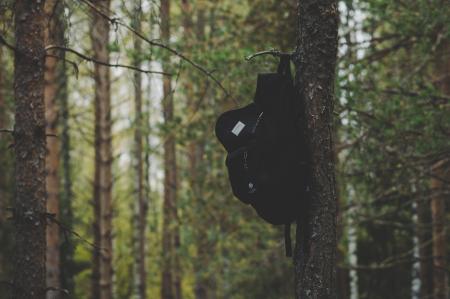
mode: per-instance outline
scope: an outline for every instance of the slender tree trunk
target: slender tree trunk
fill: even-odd
[[[297,70],[296,83],[300,99],[304,105],[305,130],[310,167],[308,200],[308,206],[306,215],[298,221],[297,239],[294,259],[296,274],[296,297],[304,299],[309,298],[337,298],[336,283],[336,186],[334,166],[333,121],[334,89],[335,70],[337,50],[338,16],[337,2],[333,0],[304,0],[299,2],[299,35],[297,43],[297,48],[294,58]]]
[[[164,147],[164,192],[163,215],[163,255],[162,280],[162,299],[181,299],[181,272],[177,250],[180,245],[180,240],[177,215],[177,171],[175,141],[174,132],[170,131],[169,135],[165,136]],[[173,98],[171,87],[171,81],[169,77],[164,77],[163,82],[163,110],[164,122],[169,128],[172,123],[174,111]],[[161,0],[160,12],[161,24],[161,39],[167,43],[170,38],[170,0]],[[163,60],[163,70],[166,71],[169,66],[170,62],[167,56]]]
[[[16,114],[14,131],[16,163],[15,169],[16,187],[16,195],[14,205],[15,250],[12,299],[45,299],[46,287],[46,270],[45,266],[46,244],[46,214],[45,174],[46,139],[45,126],[44,85],[44,1],[16,0],[15,5],[15,35],[16,41],[14,87]]]
[[[112,299],[112,278],[113,274],[112,263],[112,169],[112,138],[111,129],[112,125],[111,114],[110,71],[107,66],[95,64],[94,76],[95,84],[95,165],[94,188],[94,241],[98,244],[101,249],[95,249],[93,256],[93,276],[92,299]],[[93,48],[94,58],[100,61],[109,62],[109,52],[108,48],[110,25],[108,20],[103,16],[93,11],[93,21],[91,29],[91,36]],[[109,15],[110,0],[99,0],[95,2],[98,8],[101,9],[103,14]]]
[[[8,171],[0,171],[0,225],[2,226],[2,230],[0,232],[0,241],[4,242],[6,234],[4,223],[6,222],[7,216],[5,212],[9,204],[8,199],[7,193],[6,191],[8,187],[7,176]],[[4,94],[4,90],[5,86],[4,81],[3,54],[3,47],[0,47],[0,128],[2,129],[6,128],[7,124],[6,117],[6,100]],[[3,265],[0,268],[0,279],[3,279],[7,274],[5,270],[6,253],[3,247],[0,251],[0,265]],[[0,155],[0,169],[8,169],[6,154]],[[6,138],[1,138],[0,143],[0,152],[4,153],[8,151],[6,143]],[[3,294],[3,290],[0,290],[0,296],[4,295]]]
[[[61,170],[62,186],[60,201],[60,215],[61,221],[67,228],[71,229],[73,225],[72,196],[71,169],[69,122],[69,111],[67,87],[68,81],[66,70],[66,65],[63,61],[58,69],[58,76],[59,84],[58,97],[60,100],[60,121],[61,131],[60,138],[61,142],[60,157],[62,164]],[[75,273],[74,264],[74,247],[72,234],[64,233],[62,239],[60,252],[61,268],[61,286],[71,294],[74,294],[74,277]],[[64,28],[59,33],[61,42],[64,38]],[[64,58],[64,53],[60,53],[62,61]],[[64,24],[59,25],[64,27]]]
[[[432,167],[431,172],[432,175],[431,184],[432,197],[431,195],[431,210],[433,227],[432,229],[433,251],[433,280],[434,298],[439,299],[448,299],[449,295],[447,260],[447,244],[446,221],[446,203],[448,196],[446,191],[450,190],[450,159],[444,159],[436,162]],[[450,49],[450,40],[444,40],[436,52],[436,65],[437,87],[442,93],[446,95],[450,94],[450,62],[448,58],[448,54]]]
[[[204,219],[199,218],[196,224],[195,234],[197,251],[197,257],[194,262],[195,282],[194,294],[196,299],[204,299],[213,298],[214,290],[212,277],[207,277],[206,270],[208,266],[208,252],[207,248],[211,247],[208,241],[207,234],[208,226]],[[205,37],[205,23],[204,10],[199,3],[196,24],[192,21],[193,15],[192,6],[190,0],[182,0],[184,39],[184,50],[189,53],[194,49],[194,45],[200,46]],[[202,179],[201,166],[204,149],[204,145],[201,141],[200,136],[188,143],[189,179],[190,187],[194,200],[194,204],[200,205],[201,197],[201,186]],[[202,90],[204,84],[199,84],[195,77],[190,77],[185,79],[184,86],[187,103],[188,114],[193,115],[197,107],[197,102],[200,101]],[[190,125],[195,127],[195,122]],[[195,37],[193,35],[195,29]]]
[[[136,193],[137,245],[135,264],[137,279],[138,298],[142,299],[146,299],[146,280],[147,274],[146,269],[145,258],[146,252],[145,248],[146,240],[146,229],[147,203],[144,185],[144,176],[143,137],[142,131],[144,127],[142,111],[142,77],[140,72],[134,72],[134,87],[135,109],[135,155],[136,187]],[[141,29],[141,18],[142,14],[141,1],[137,0],[135,6],[135,10],[133,18],[133,28],[139,32]],[[142,47],[140,38],[135,37],[134,42],[134,65],[140,68],[141,60],[140,55],[142,55]]]
[[[59,195],[59,178],[58,174],[59,164],[59,139],[53,136],[58,136],[58,109],[57,98],[60,85],[58,78],[58,58],[51,56],[47,56],[45,62],[45,86],[44,91],[46,126],[46,132],[49,136],[47,140],[46,173],[47,203],[47,212],[54,215],[55,219],[60,220]],[[60,277],[60,235],[59,226],[55,223],[50,223],[47,227],[46,238],[47,242],[46,263],[47,274],[46,275],[47,287],[57,288],[61,288]],[[56,31],[61,30],[60,17],[62,9],[57,0],[47,0],[44,7],[46,16],[45,25],[45,39],[46,45],[53,44],[62,44],[62,41],[57,38],[62,36]],[[53,299],[61,298],[61,291],[47,291],[47,299]],[[47,54],[53,55],[57,55],[57,51],[52,51]]]
[[[446,205],[445,207],[446,196],[444,193],[447,178],[450,178],[450,161],[446,160],[442,160],[433,165],[432,170],[433,177],[431,183],[432,194],[431,203],[431,210],[433,226],[432,232],[433,248],[433,280],[434,298],[439,299],[448,299],[448,282],[446,248],[446,229],[445,225],[446,221]]]

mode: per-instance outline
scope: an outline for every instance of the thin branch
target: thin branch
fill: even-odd
[[[245,58],[246,61],[249,61],[258,56],[267,55],[271,55],[275,57],[286,56],[292,56],[292,53],[285,53],[275,49],[270,49],[272,50],[268,50],[255,53],[246,57]]]
[[[148,74],[150,73],[154,74],[158,74],[167,76],[171,76],[172,74],[164,72],[149,70],[140,69],[140,68],[134,66],[121,64],[113,64],[95,59],[79,52],[71,48],[55,45],[49,45],[45,47],[45,51],[54,50],[54,49],[72,53],[87,61],[89,61],[98,64],[110,67],[115,67],[131,69],[132,70],[137,71]]]
[[[12,134],[15,132],[13,130],[7,129],[0,129],[0,133],[7,133]]]
[[[2,44],[11,50],[15,52],[16,50],[16,48],[12,45],[7,42],[4,38],[4,37],[0,35],[0,44]]]
[[[59,59],[63,59],[65,63],[66,62],[69,63],[74,69],[75,76],[78,80],[79,71],[78,64],[71,60],[66,59],[65,57],[61,57],[57,55],[50,54],[46,54],[46,57],[53,57]]]
[[[63,223],[56,219],[55,214],[47,213],[45,215],[47,219],[59,226],[64,232],[68,232],[71,234],[75,236],[82,241],[95,249],[100,251],[105,250],[107,251],[107,249],[99,246],[81,236],[80,234],[66,226]]]
[[[113,18],[109,16],[98,8],[91,1],[87,0],[77,0],[82,2],[88,6],[98,14],[109,21],[114,27],[119,25],[123,27],[150,45],[158,47],[163,49],[178,57],[187,62],[192,66],[198,70],[209,78],[224,92],[226,97],[231,97],[236,103],[236,101],[218,79],[214,76],[212,71],[209,71],[197,63],[187,57],[183,54],[177,50],[172,48],[167,45],[157,41],[150,39],[146,37],[140,32],[134,29],[130,26],[123,22],[118,18]]]

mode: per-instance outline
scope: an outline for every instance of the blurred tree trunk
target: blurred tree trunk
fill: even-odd
[[[163,77],[163,110],[164,122],[167,129],[167,134],[164,138],[164,190],[162,242],[163,248],[162,287],[161,291],[162,299],[181,299],[181,270],[177,250],[180,246],[179,225],[177,213],[177,171],[175,141],[175,137],[172,128],[174,117],[174,113],[173,96],[171,88],[171,79],[168,77]],[[160,10],[161,28],[161,39],[167,44],[170,40],[170,0],[161,0]],[[170,64],[169,56],[164,56],[162,63],[162,69],[167,72]]]
[[[63,60],[65,56],[63,51],[60,55],[62,62],[59,66],[58,71],[59,88],[58,93],[58,97],[60,100],[60,119],[61,131],[60,138],[61,142],[60,151],[60,158],[62,163],[61,168],[62,189],[60,193],[60,219],[68,229],[72,229],[73,225],[72,195],[71,168],[69,124],[69,114],[68,95],[67,88],[68,80],[66,72],[66,65]],[[74,294],[74,277],[75,273],[74,254],[74,242],[72,234],[64,233],[62,240],[60,252],[61,266],[61,286],[71,294]],[[60,26],[64,26],[62,30],[59,30],[59,40],[64,41],[64,36],[65,24],[60,24]]]
[[[12,299],[44,299],[46,292],[46,269],[45,265],[46,245],[46,217],[45,174],[46,141],[45,124],[44,87],[44,28],[45,24],[44,1],[16,0],[15,5],[15,28],[16,48],[14,64],[15,68],[14,83],[15,107],[15,124],[14,131],[16,163],[15,168],[16,192],[14,206],[15,246],[14,268],[12,292]]]
[[[59,107],[59,113],[58,118],[61,131],[59,135],[60,145],[60,154],[59,158],[61,163],[60,170],[60,201],[60,219],[67,229],[72,229],[73,223],[72,198],[71,168],[69,124],[68,81],[64,50],[58,53],[60,63],[58,64],[56,77],[58,84],[57,96]],[[61,287],[66,290],[70,294],[74,294],[74,276],[76,271],[74,261],[74,244],[73,235],[67,232],[62,232],[60,235],[60,273]],[[55,39],[59,45],[65,45],[65,36],[66,24],[64,18],[63,3],[56,1],[58,3],[58,16],[55,34]]]
[[[423,198],[419,198],[416,202],[417,214],[417,227],[416,231],[419,249],[419,268],[420,290],[420,298],[425,298],[432,294],[432,260],[429,259],[432,255],[432,248],[430,242],[432,236],[429,226],[431,222],[431,214],[429,201]]]
[[[449,295],[447,260],[447,245],[446,222],[446,202],[448,199],[448,192],[450,185],[450,159],[446,158],[436,162],[432,167],[431,172],[432,176],[431,183],[431,210],[433,227],[432,231],[433,249],[433,280],[434,298],[441,299],[447,299]],[[450,40],[444,40],[436,52],[436,87],[445,95],[450,95],[450,62],[448,55],[450,48]]]
[[[5,223],[7,219],[6,210],[9,205],[7,193],[8,186],[7,173],[10,171],[0,171],[0,224],[2,228],[0,231],[0,242],[4,242],[5,238],[7,234],[5,228]],[[6,100],[4,90],[6,87],[4,83],[3,53],[3,47],[0,46],[0,129],[6,129],[8,124],[6,116]],[[5,154],[0,155],[0,168],[9,170],[8,167],[6,157],[6,153],[8,150],[6,142],[7,138],[1,135],[6,133],[0,133],[0,152]],[[0,251],[0,265],[3,265],[0,268],[0,279],[3,279],[7,274],[5,270],[6,253],[3,247]],[[3,290],[0,290],[0,297],[3,293]]]
[[[112,278],[113,274],[112,263],[112,174],[111,166],[113,160],[112,153],[112,134],[110,79],[110,72],[109,67],[97,64],[95,64],[94,76],[95,84],[95,169],[93,202],[94,200],[94,240],[100,248],[94,249],[93,260],[93,276],[92,299],[112,299]],[[108,51],[110,25],[109,21],[103,16],[93,11],[92,20],[91,35],[94,57],[95,59],[100,61],[109,62],[109,49]],[[100,0],[95,2],[97,6],[105,15],[109,15],[110,0]]]
[[[59,164],[59,138],[53,137],[58,135],[58,94],[60,86],[60,82],[58,79],[58,64],[60,63],[57,57],[57,51],[49,51],[47,54],[53,55],[45,58],[45,86],[44,91],[46,126],[46,133],[52,136],[47,137],[46,176],[47,200],[47,213],[54,215],[55,219],[60,220],[59,195],[59,178],[58,174]],[[55,223],[50,223],[47,227],[46,238],[47,242],[46,261],[46,275],[47,287],[60,288],[60,233],[59,226]],[[47,0],[44,7],[46,16],[45,25],[45,39],[46,45],[56,44],[61,45],[63,41],[58,39],[62,36],[58,31],[62,30],[61,21],[62,6],[58,4],[58,0]],[[47,299],[61,298],[61,292],[57,291],[47,291]]]
[[[446,209],[445,205],[446,197],[444,188],[446,188],[446,179],[450,177],[449,172],[450,168],[450,164],[448,160],[442,160],[433,165],[432,170],[431,191],[432,189],[431,206],[432,219],[433,227],[432,231],[433,249],[433,280],[434,298],[441,299],[448,299],[448,277],[446,265],[446,231],[445,226],[446,220]]]
[[[144,175],[143,138],[142,133],[144,126],[142,112],[142,76],[140,72],[134,72],[134,89],[135,111],[135,137],[134,135],[135,149],[136,193],[136,207],[135,205],[137,224],[136,228],[137,232],[137,249],[135,261],[135,265],[137,277],[138,298],[142,299],[146,298],[146,261],[145,256],[146,252],[145,248],[146,240],[145,235],[146,231],[147,201],[144,186]],[[140,33],[141,29],[142,8],[140,0],[137,0],[135,4],[132,27]],[[133,65],[139,68],[141,64],[142,46],[141,39],[135,36],[134,41],[134,46]]]
[[[300,98],[305,107],[304,113],[306,138],[308,147],[310,167],[308,202],[308,207],[304,217],[298,221],[297,239],[294,259],[296,274],[296,297],[304,299],[309,298],[337,298],[336,281],[336,185],[334,165],[333,124],[334,85],[337,45],[338,22],[339,18],[336,0],[304,0],[299,2],[299,32],[297,48],[294,58],[297,70],[296,83]]]

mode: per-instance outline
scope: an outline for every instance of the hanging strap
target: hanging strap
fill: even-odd
[[[285,237],[285,248],[286,256],[288,257],[292,257],[292,250],[291,239],[290,228],[291,224],[289,223],[287,224],[285,224],[285,229],[284,233]]]
[[[278,67],[277,73],[281,75],[288,76],[290,79],[291,77],[291,69],[290,67],[291,55],[287,54],[282,54],[280,57],[280,61]]]

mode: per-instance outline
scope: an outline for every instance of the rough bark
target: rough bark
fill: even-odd
[[[112,263],[112,173],[111,165],[113,160],[112,155],[112,138],[111,129],[112,125],[111,114],[110,71],[108,67],[103,65],[95,64],[94,70],[95,90],[95,163],[93,205],[94,203],[94,221],[93,225],[94,233],[94,240],[99,247],[93,252],[92,299],[112,299],[112,278],[113,274]],[[91,36],[94,58],[100,61],[109,62],[109,52],[108,48],[109,40],[110,23],[105,17],[93,11],[92,19]],[[110,0],[99,0],[95,2],[97,6],[105,15],[109,15]]]
[[[59,178],[58,174],[59,164],[59,151],[60,149],[59,138],[53,137],[58,135],[58,92],[59,88],[58,71],[58,65],[60,62],[56,56],[58,53],[51,51],[46,54],[52,55],[45,58],[45,72],[44,76],[45,80],[44,94],[46,126],[46,133],[53,136],[47,137],[46,176],[47,202],[47,213],[54,215],[55,219],[60,220],[59,195]],[[47,227],[46,237],[47,241],[46,266],[46,276],[47,286],[58,289],[61,287],[60,278],[60,233],[59,226],[55,223],[50,223]],[[57,32],[61,29],[60,21],[62,9],[57,0],[46,0],[44,8],[46,16],[45,23],[45,39],[46,45],[53,44],[62,44],[62,41],[58,39],[62,35]],[[61,291],[47,291],[47,299],[54,299],[61,298]]]
[[[181,271],[177,251],[180,245],[177,214],[177,179],[175,139],[173,132],[169,132],[164,141],[164,191],[163,214],[163,227],[162,231],[163,247],[162,284],[161,293],[162,299],[181,299]],[[171,89],[171,81],[169,77],[164,77],[163,82],[163,114],[165,123],[169,128],[174,118],[173,96]],[[161,39],[167,43],[170,38],[170,0],[162,0],[160,7],[161,29]],[[170,62],[167,56],[163,60],[162,67],[164,71],[168,70]]]
[[[16,48],[14,64],[15,68],[14,81],[15,109],[14,145],[16,160],[15,170],[16,188],[14,207],[15,249],[12,299],[45,299],[46,287],[46,272],[45,268],[46,242],[46,222],[45,167],[46,145],[44,91],[44,1],[38,1],[16,0],[15,5],[15,26]]]
[[[136,229],[137,237],[137,246],[135,262],[135,266],[137,277],[137,284],[138,298],[142,299],[146,299],[146,279],[147,275],[146,268],[146,250],[145,246],[146,242],[146,232],[147,202],[144,184],[144,177],[143,134],[143,130],[144,126],[142,108],[142,76],[140,72],[134,72],[134,91],[135,113],[135,131],[134,139],[135,153],[136,197],[136,207],[135,207],[137,223]],[[141,30],[141,19],[142,13],[141,2],[138,0],[135,5],[133,20],[133,28],[140,33]],[[133,65],[139,68],[141,63],[140,57],[142,50],[142,44],[140,38],[135,37],[134,42],[134,48]]]
[[[299,99],[304,105],[304,123],[308,153],[310,172],[309,176],[310,180],[306,199],[308,204],[305,214],[298,222],[295,254],[294,258],[296,277],[296,297],[304,299],[309,298],[337,298],[336,286],[336,184],[334,166],[333,122],[334,84],[337,49],[338,17],[337,3],[333,0],[304,0],[299,2],[298,8],[299,20],[299,33],[294,60],[296,67],[296,85],[299,92]]]

